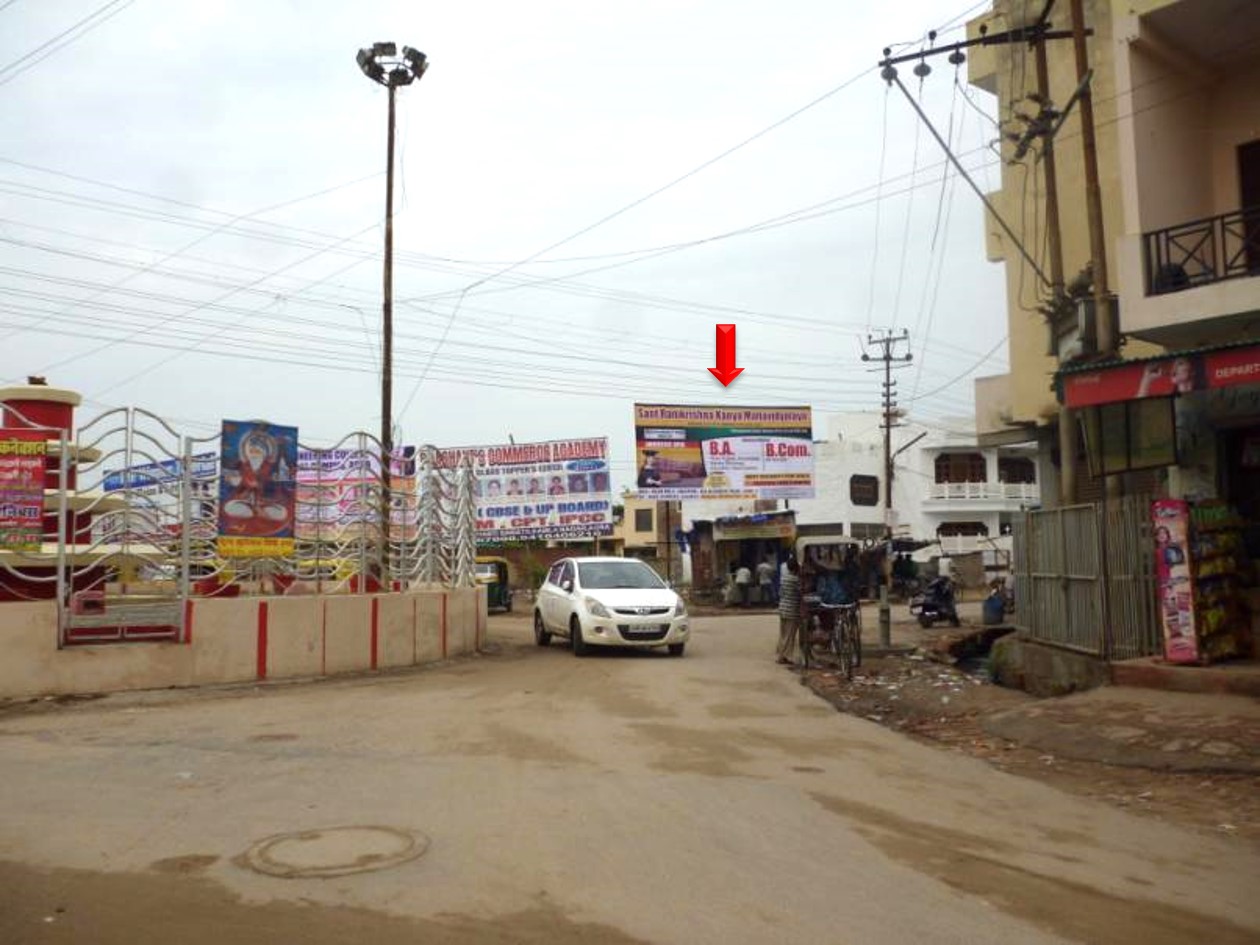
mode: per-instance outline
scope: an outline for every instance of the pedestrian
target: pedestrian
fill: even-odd
[[[741,563],[735,574],[735,583],[739,592],[741,607],[748,607],[750,603],[750,593],[752,578],[752,572],[746,565]]]
[[[759,603],[772,605],[776,603],[774,582],[775,572],[775,566],[770,558],[765,558],[757,566],[757,575],[759,590]]]
[[[794,662],[793,650],[798,646],[800,633],[802,599],[799,566],[794,556],[786,561],[786,570],[782,578],[778,603],[778,611],[780,622],[780,633],[777,651],[777,663],[782,664],[790,664]]]

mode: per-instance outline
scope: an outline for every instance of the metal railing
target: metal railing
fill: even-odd
[[[929,486],[928,498],[932,500],[1008,500],[1032,503],[1040,503],[1040,486],[1036,483],[946,482],[948,483],[933,483]]]
[[[135,639],[185,639],[185,600],[191,596],[258,594],[363,592],[423,584],[470,588],[475,582],[476,535],[475,477],[470,458],[455,468],[439,467],[436,447],[417,447],[404,474],[392,473],[386,494],[378,442],[368,433],[352,433],[331,448],[300,449],[294,481],[294,537],[271,557],[232,557],[219,541],[220,472],[218,437],[184,437],[159,416],[137,408],[117,408],[80,425],[73,439],[60,430],[27,424],[57,457],[56,484],[45,499],[40,544],[0,552],[0,598],[58,600],[62,643],[117,642]],[[387,501],[390,510],[388,531],[382,524]]]
[[[1260,207],[1252,207],[1177,225],[1143,234],[1146,295],[1161,295],[1235,278],[1260,274]]]

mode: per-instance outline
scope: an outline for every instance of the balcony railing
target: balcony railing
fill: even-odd
[[[950,482],[948,483],[934,483],[929,486],[928,498],[934,500],[989,500],[1014,501],[1035,503],[1040,501],[1040,490],[1038,483]]]
[[[1147,233],[1143,237],[1147,295],[1161,295],[1229,279],[1260,274],[1260,207],[1252,207]]]

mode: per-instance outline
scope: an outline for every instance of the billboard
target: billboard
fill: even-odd
[[[812,416],[810,407],[703,406],[635,404],[636,476],[637,492],[640,499],[681,500],[704,498],[729,499],[781,499],[814,497]]]
[[[258,421],[224,421],[222,425],[220,451],[219,554],[224,557],[266,557],[293,554],[295,540],[297,429]]]
[[[305,540],[343,540],[361,537],[374,531],[379,535],[381,478],[379,457],[374,447],[317,450],[299,449],[297,457],[297,490],[296,537]],[[391,465],[391,536],[397,540],[414,539],[417,530],[415,520],[415,446],[395,448]]]
[[[45,465],[48,432],[25,429],[6,429],[0,432],[0,549],[12,551],[39,551],[42,544],[45,483]]]
[[[477,537],[479,544],[517,540],[583,538],[610,535],[613,529],[611,484],[607,438],[601,437],[439,450],[437,460],[439,467],[453,467],[470,457],[477,477]]]

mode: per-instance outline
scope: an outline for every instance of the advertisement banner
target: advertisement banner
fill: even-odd
[[[1061,376],[1062,402],[1066,407],[1075,408],[1237,386],[1247,384],[1260,384],[1260,345],[1248,345],[1214,351],[1143,360]]]
[[[182,461],[178,459],[168,459],[160,462],[151,462],[134,465],[125,469],[107,472],[104,477],[102,489],[107,493],[126,490],[134,494],[155,496],[160,495],[179,497]],[[207,452],[192,455],[191,476],[192,495],[196,498],[210,498],[204,494],[218,474],[219,454]]]
[[[1185,500],[1159,499],[1152,503],[1152,520],[1156,545],[1156,573],[1159,605],[1163,629],[1165,658],[1173,663],[1193,663],[1199,660],[1198,644],[1195,626],[1195,612],[1191,573],[1189,534],[1189,505]]]
[[[610,535],[613,529],[611,484],[606,437],[439,450],[437,462],[440,467],[453,467],[470,457],[477,477],[477,537],[479,543],[542,539],[585,538]]]
[[[345,540],[357,537],[361,531],[375,529],[378,536],[381,513],[379,499],[381,482],[379,457],[374,449],[338,449],[324,450],[299,449],[297,463],[296,538],[304,540]],[[418,530],[415,520],[415,446],[395,448],[391,465],[391,536],[396,540],[414,540]]]
[[[43,540],[42,520],[44,507],[45,465],[48,431],[15,428],[0,430],[0,549],[12,551],[39,551]]]
[[[779,499],[814,497],[812,416],[810,407],[682,406],[635,404],[637,492],[640,499],[679,500],[702,498],[729,499]]]
[[[219,554],[224,557],[267,557],[293,554],[295,540],[297,429],[258,421],[226,421],[222,422],[220,460]]]

